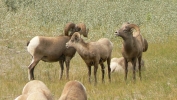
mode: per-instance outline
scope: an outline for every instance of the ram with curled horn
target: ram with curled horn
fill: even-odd
[[[29,80],[34,80],[34,69],[35,67],[38,63],[41,60],[45,62],[55,62],[59,61],[59,62],[61,69],[60,74],[60,78],[58,79],[62,79],[64,67],[64,62],[66,66],[66,78],[69,79],[69,69],[70,61],[73,57],[75,55],[76,51],[75,49],[71,47],[72,48],[66,48],[65,44],[70,40],[72,34],[78,30],[76,26],[76,24],[70,22],[65,25],[64,31],[64,35],[60,35],[56,37],[50,37],[40,36],[36,36],[30,40],[27,44],[27,51],[31,54],[32,58],[31,64],[28,67],[28,74]],[[86,33],[85,31],[85,34],[81,27],[79,31],[83,31],[83,35],[87,34]]]
[[[75,26],[77,27],[75,28],[77,32],[78,32],[85,37],[89,37],[88,36],[89,29],[87,28],[86,30],[86,25],[83,23],[79,23]]]
[[[128,67],[127,69],[128,65],[128,62],[131,62],[133,66],[133,77],[134,81],[136,79],[135,74],[136,61],[138,60],[138,64],[139,74],[140,80],[141,78],[141,68],[142,52],[143,52],[147,51],[148,47],[148,43],[146,39],[145,40],[141,34],[140,35],[140,30],[138,26],[134,24],[126,23],[124,24],[123,24],[121,28],[115,32],[116,37],[117,36],[119,36],[123,39],[122,54],[124,58],[125,70],[125,80],[127,79]],[[137,31],[135,32],[131,31],[134,29]]]

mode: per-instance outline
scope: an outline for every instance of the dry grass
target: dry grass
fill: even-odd
[[[124,74],[112,73],[112,83],[108,82],[107,68],[106,67],[105,84],[101,83],[101,68],[98,69],[98,86],[93,85],[94,80],[92,72],[92,84],[88,83],[87,69],[85,64],[78,54],[71,60],[70,75],[70,80],[77,80],[82,82],[86,87],[89,100],[172,100],[176,99],[177,91],[177,80],[176,76],[177,68],[177,54],[176,50],[177,36],[176,34],[177,30],[177,12],[175,12],[177,8],[175,0],[169,1],[164,0],[160,1],[148,0],[137,0],[133,1],[129,0],[124,1],[118,0],[98,0],[97,2],[90,0],[73,0],[70,2],[67,0],[23,0],[15,0],[12,4],[10,0],[2,0],[0,3],[0,58],[0,100],[10,100],[20,95],[23,87],[28,82],[27,67],[30,64],[31,60],[30,54],[26,51],[26,42],[36,35],[52,36],[56,36],[63,33],[63,26],[68,22],[84,22],[90,29],[89,38],[83,38],[88,41],[94,41],[102,37],[108,37],[114,44],[113,57],[121,57],[121,39],[114,36],[114,31],[118,29],[123,24],[121,23],[127,21],[138,24],[144,37],[148,39],[149,45],[148,51],[143,54],[143,58],[145,61],[146,70],[142,74],[142,81],[139,80],[137,74],[137,80],[135,84],[132,81],[132,72],[129,70],[127,83],[124,80]],[[54,63],[41,62],[36,67],[34,72],[35,78],[42,81],[46,84],[53,94],[55,99],[56,100],[60,97],[61,92],[65,84],[69,80],[58,80],[60,68],[58,62]],[[9,5],[9,10],[7,5]]]

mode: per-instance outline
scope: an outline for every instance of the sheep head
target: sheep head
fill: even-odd
[[[86,29],[86,25],[83,23],[78,23],[75,28],[75,31],[78,32],[85,37],[88,37],[88,33],[89,29]]]
[[[81,39],[81,34],[79,32],[75,32],[72,36],[70,40],[66,43],[66,47],[69,48],[69,47],[73,47],[74,44],[78,43]]]
[[[80,23],[76,24],[70,22],[66,24],[64,30],[65,36],[71,36],[75,33],[73,32],[78,32],[85,37],[88,37],[88,33],[89,29],[86,29],[86,25],[84,23]],[[69,33],[70,30],[70,35]]]
[[[134,24],[126,23],[124,23],[120,29],[115,32],[115,35],[118,36],[123,37],[121,38],[126,38],[127,36],[131,36],[135,37],[139,36],[140,32],[140,30],[138,26]],[[133,29],[137,30],[136,31],[135,34],[133,34]]]
[[[69,36],[69,31],[72,32],[70,34],[73,34],[75,31],[75,27],[76,25],[74,23],[70,22],[66,24],[64,30],[64,32],[65,36]]]

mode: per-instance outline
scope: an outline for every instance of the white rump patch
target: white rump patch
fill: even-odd
[[[36,48],[39,44],[40,43],[39,38],[38,36],[34,36],[36,37],[32,38],[27,48],[28,52],[33,56],[34,52]]]

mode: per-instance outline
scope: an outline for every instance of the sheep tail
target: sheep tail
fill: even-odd
[[[148,48],[148,43],[146,39],[143,39],[144,47],[143,48],[143,52],[146,52]]]
[[[30,41],[28,41],[27,43],[27,47],[29,45]]]
[[[70,22],[66,24],[64,30],[65,37],[66,36],[72,35],[75,31],[75,27],[76,25],[74,23]],[[69,30],[71,33],[69,35]]]

